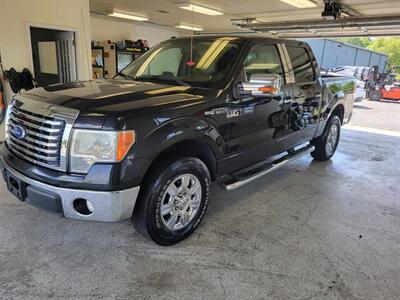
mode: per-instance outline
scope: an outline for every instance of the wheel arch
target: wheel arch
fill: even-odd
[[[328,119],[335,115],[336,115],[340,118],[341,122],[342,125],[344,121],[344,117],[345,109],[344,103],[338,102],[331,111],[330,115],[329,115]]]
[[[144,176],[144,178],[148,177],[155,169],[161,167],[168,161],[185,157],[195,157],[201,160],[207,167],[210,173],[211,179],[214,180],[217,174],[217,158],[215,153],[210,145],[203,141],[190,138],[189,139],[181,140],[171,144],[166,148],[161,151],[153,158],[151,163]]]
[[[145,137],[144,143],[145,147],[140,150],[141,154],[147,158],[150,163],[147,167],[144,173],[143,180],[145,180],[154,169],[165,163],[166,160],[169,160],[192,156],[197,158],[204,162],[208,169],[212,180],[217,177],[217,161],[223,157],[224,140],[213,126],[207,122],[196,118],[182,118],[172,120],[166,123],[154,130]]]

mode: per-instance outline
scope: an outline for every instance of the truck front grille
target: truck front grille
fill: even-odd
[[[30,161],[39,162],[43,164],[56,167],[60,166],[60,152],[62,137],[65,126],[65,121],[60,119],[45,116],[24,110],[24,109],[13,106],[10,112],[8,123],[8,129],[9,137],[8,142],[12,152],[25,159]],[[22,136],[17,136],[16,131],[16,125],[20,130],[21,126],[25,132]]]
[[[47,105],[43,102],[15,100],[8,110],[6,122],[7,124],[7,134],[6,143],[10,151],[14,154],[32,163],[54,169],[63,171],[67,171],[67,149],[72,126],[79,112],[77,111],[58,106]]]

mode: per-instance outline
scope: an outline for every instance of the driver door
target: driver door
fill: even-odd
[[[289,71],[284,68],[283,57],[277,45],[272,43],[264,43],[255,45],[251,48],[244,60],[242,73],[237,82],[248,82],[251,76],[259,74],[274,74],[282,76],[282,85],[279,95],[266,95],[262,97],[254,97],[250,95],[244,96],[238,96],[230,102],[228,117],[230,120],[230,134],[228,151],[231,157],[231,166],[236,170],[250,165],[286,150],[286,141],[285,137],[288,132],[288,127],[287,110],[291,103],[292,95],[291,87],[287,82],[287,73]]]

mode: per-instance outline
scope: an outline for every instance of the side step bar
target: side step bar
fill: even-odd
[[[309,153],[315,150],[315,146],[309,145],[294,151],[272,162],[266,163],[260,166],[260,165],[249,171],[235,175],[233,177],[230,181],[223,183],[225,190],[229,191],[234,190],[241,187],[246,184],[251,182],[271,172],[284,166],[292,161]]]

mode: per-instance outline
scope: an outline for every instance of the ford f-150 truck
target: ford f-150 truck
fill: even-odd
[[[191,38],[177,38],[163,42],[130,64],[112,80],[97,80],[39,87],[24,93],[17,94],[8,108],[6,119],[6,140],[1,147],[0,166],[9,191],[19,199],[37,207],[74,219],[111,222],[132,218],[133,224],[141,234],[161,245],[171,245],[189,236],[198,226],[206,211],[212,181],[218,181],[229,191],[240,187],[309,152],[315,160],[324,161],[332,157],[338,145],[341,125],[350,119],[354,99],[355,79],[351,77],[322,78],[315,58],[309,46],[302,42],[257,37],[229,36],[199,36]]]

